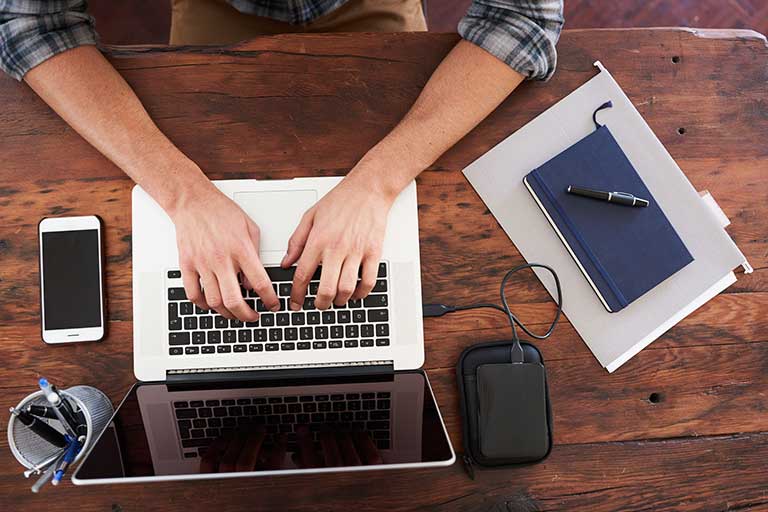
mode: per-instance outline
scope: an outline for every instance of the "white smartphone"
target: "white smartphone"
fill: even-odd
[[[100,219],[94,215],[74,217],[44,218],[39,224],[40,274],[42,328],[42,337],[46,344],[101,340],[105,331],[105,317],[102,263],[102,228]]]

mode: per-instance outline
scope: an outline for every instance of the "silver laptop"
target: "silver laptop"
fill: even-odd
[[[211,311],[202,310],[186,300],[178,268],[174,226],[162,210],[139,186],[133,190],[133,254],[134,372],[140,381],[128,394],[72,479],[79,484],[263,475],[268,474],[450,465],[456,459],[425,373],[419,370],[424,358],[416,190],[414,182],[397,199],[390,213],[376,286],[368,298],[320,312],[312,306],[319,280],[311,281],[303,311],[293,312],[284,307],[277,313],[263,311],[258,297],[244,290],[246,301],[261,313],[258,321],[250,323],[228,320]],[[304,212],[341,180],[335,176],[277,181],[235,180],[213,182],[245,210],[262,229],[261,258],[283,303],[289,298],[293,271],[279,268],[289,238]]]

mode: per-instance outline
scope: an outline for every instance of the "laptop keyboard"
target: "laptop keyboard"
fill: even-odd
[[[387,264],[383,262],[379,266],[377,280],[372,292],[365,299],[353,300],[342,306],[333,305],[327,310],[316,310],[314,303],[320,281],[320,268],[313,276],[301,311],[290,311],[287,306],[289,300],[295,267],[285,269],[278,267],[266,268],[280,301],[280,312],[270,313],[253,291],[242,290],[246,303],[260,313],[259,319],[253,323],[227,319],[214,311],[201,309],[188,300],[183,287],[168,287],[168,307],[169,355],[175,356],[245,352],[262,352],[339,349],[344,350],[389,346],[389,289]],[[168,270],[168,278],[180,278],[179,270]]]
[[[265,445],[274,445],[274,435],[285,434],[288,452],[296,452],[296,426],[307,425],[316,449],[320,449],[318,433],[326,429],[333,432],[347,432],[360,431],[367,432],[378,449],[391,449],[390,415],[391,407],[390,392],[380,392],[327,394],[292,396],[278,396],[197,401],[175,401],[173,405],[180,439],[185,458],[193,458],[203,454],[206,448],[218,437],[232,435],[237,428],[261,426],[267,435]]]

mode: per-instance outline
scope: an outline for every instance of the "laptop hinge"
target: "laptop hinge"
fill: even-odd
[[[321,377],[341,377],[375,375],[394,373],[393,361],[380,360],[382,361],[349,362],[336,364],[330,363],[323,364],[301,365],[253,366],[197,369],[171,370],[166,371],[166,383],[211,382],[254,380],[287,379]]]

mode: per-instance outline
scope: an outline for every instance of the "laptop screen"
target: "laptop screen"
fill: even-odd
[[[133,387],[118,409],[114,417],[74,475],[75,482],[80,484],[159,479],[214,478],[218,476],[253,476],[285,473],[372,469],[395,467],[448,465],[454,461],[454,455],[425,374],[419,370],[375,376],[339,377],[196,384],[140,383]]]

